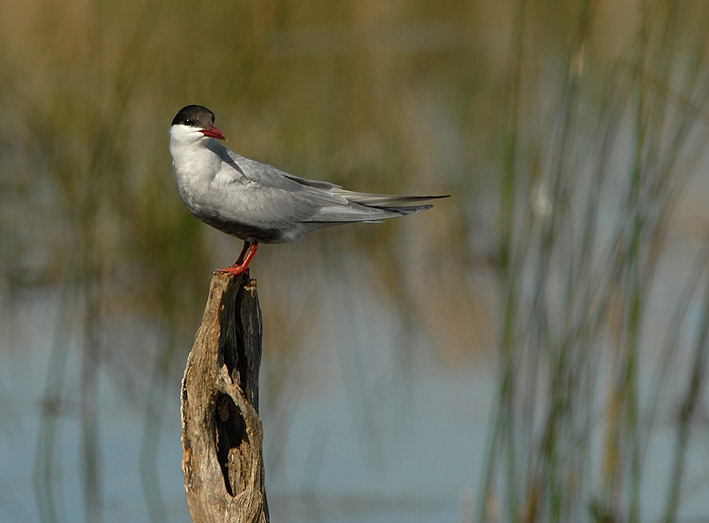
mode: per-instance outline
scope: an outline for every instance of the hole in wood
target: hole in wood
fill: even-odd
[[[250,476],[250,445],[243,416],[239,408],[227,394],[220,394],[216,399],[216,444],[218,459],[224,479],[226,490],[232,497],[245,490]]]

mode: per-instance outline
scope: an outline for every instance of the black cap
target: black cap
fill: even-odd
[[[215,117],[213,112],[205,107],[200,105],[189,105],[184,107],[177,113],[172,122],[172,125],[180,124],[194,127],[202,129],[205,129],[214,123]]]

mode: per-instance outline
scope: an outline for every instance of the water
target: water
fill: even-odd
[[[431,357],[414,348],[410,375],[396,371],[392,348],[384,343],[330,345],[326,329],[319,345],[305,352],[302,360],[291,362],[292,367],[308,367],[314,379],[300,378],[290,386],[285,413],[263,411],[269,504],[274,521],[435,521],[460,519],[461,494],[476,488],[481,462],[489,397],[493,395],[492,375],[485,366],[446,371],[436,366]],[[37,446],[52,443],[56,457],[50,481],[59,521],[80,521],[84,519],[79,377],[80,363],[75,339],[68,340],[64,394],[58,403],[56,439],[51,443],[39,437],[45,380],[62,369],[49,370],[49,356],[56,342],[54,330],[61,303],[61,293],[32,292],[21,298],[14,309],[4,309],[4,317],[13,319],[2,332],[5,362],[1,371],[2,456],[0,521],[40,521],[37,497],[46,502],[45,493],[37,496],[32,483]],[[104,521],[148,521],[148,511],[140,478],[140,452],[144,429],[143,401],[125,393],[103,365],[98,374],[99,465]],[[164,402],[156,467],[164,510],[169,521],[189,521],[182,483],[179,408],[179,376],[174,376]],[[354,375],[349,357],[337,352],[357,350],[363,376]],[[385,321],[376,326],[368,324],[368,334],[379,330],[380,343],[386,336]],[[270,405],[269,384],[264,382],[262,405]],[[332,325],[329,335],[341,338],[343,326]]]
[[[273,521],[350,523],[459,521],[473,514],[485,455],[488,421],[496,393],[496,378],[493,360],[480,353],[454,367],[439,364],[422,331],[410,333],[407,371],[399,368],[397,321],[363,288],[349,294],[351,302],[337,304],[338,284],[332,281],[331,296],[322,298],[329,313],[316,320],[301,351],[286,362],[291,372],[279,389],[269,382],[284,376],[271,370],[266,357],[262,374],[262,417],[264,422],[267,493]],[[61,304],[61,292],[35,291],[22,296],[14,308],[2,311],[6,322],[0,340],[5,359],[0,371],[0,412],[2,416],[0,492],[0,522],[40,521],[38,499],[46,503],[46,495],[35,492],[33,478],[37,446],[49,443],[39,437],[45,381],[62,369],[49,369],[49,355],[56,344],[55,327]],[[101,366],[98,375],[99,464],[103,521],[150,521],[141,476],[140,450],[144,433],[144,404],[141,393],[128,393],[110,373],[110,366]],[[65,385],[56,416],[55,463],[50,481],[59,521],[84,521],[80,400],[77,340],[68,338]],[[161,511],[169,522],[189,521],[182,483],[179,408],[179,372],[172,374],[163,406],[155,464]],[[663,508],[665,481],[675,443],[674,420],[664,415],[652,431],[643,484],[643,514],[654,514]],[[683,498],[681,515],[702,518],[709,510],[706,482],[702,483],[707,456],[705,449],[694,447],[688,460],[689,495]]]

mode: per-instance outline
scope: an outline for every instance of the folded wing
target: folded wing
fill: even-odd
[[[373,222],[415,213],[431,208],[432,204],[420,204],[424,201],[448,197],[448,195],[407,196],[364,193],[347,190],[338,185],[328,182],[308,179],[295,176],[280,170],[270,165],[248,159],[226,149],[229,153],[229,163],[251,182],[255,184],[260,194],[268,199],[271,205],[270,215],[281,214],[302,223],[326,223]]]

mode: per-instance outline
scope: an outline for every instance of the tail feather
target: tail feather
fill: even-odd
[[[424,211],[431,208],[433,204],[410,205],[406,204],[428,200],[448,197],[448,195],[432,196],[403,196],[362,193],[340,190],[335,193],[351,202],[347,206],[342,205],[330,206],[321,208],[318,213],[306,221],[317,223],[327,223],[360,222],[376,223],[385,220]]]
[[[446,198],[450,195],[393,195],[355,192],[342,189],[334,189],[332,193],[343,197],[352,202],[367,206],[392,209],[399,207],[407,207],[408,204],[435,199]],[[421,207],[430,208],[430,206],[418,206],[414,205],[413,207]]]

